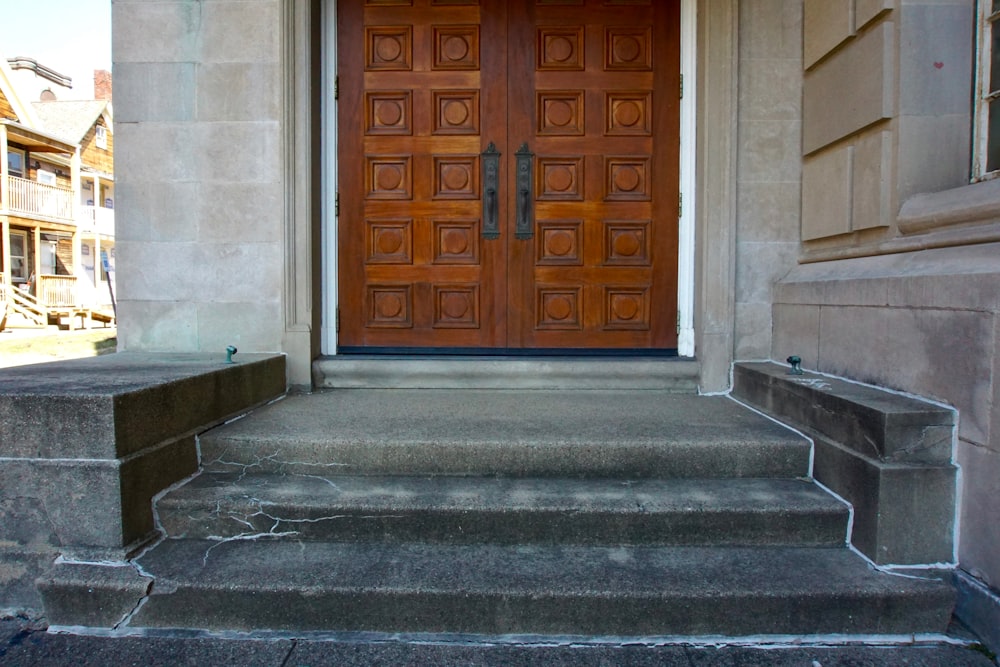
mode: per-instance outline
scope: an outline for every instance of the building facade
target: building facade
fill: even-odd
[[[961,466],[953,558],[982,627],[997,627],[1000,570],[1000,469],[1000,198],[990,144],[992,5],[971,0],[704,0],[550,3],[295,0],[116,2],[113,9],[118,155],[119,347],[126,351],[221,351],[227,347],[287,353],[291,386],[310,386],[313,359],[345,352],[452,350],[645,350],[697,358],[703,392],[726,392],[734,360],[800,358],[810,369],[940,401],[959,412],[953,459]]]

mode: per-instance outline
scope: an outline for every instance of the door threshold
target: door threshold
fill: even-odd
[[[337,389],[434,389],[653,390],[680,393],[696,393],[700,374],[700,365],[695,359],[673,356],[539,356],[485,355],[481,349],[477,355],[351,355],[341,354],[317,359],[313,364],[313,383],[316,388]]]
[[[672,358],[681,359],[676,348],[664,349],[573,348],[458,348],[436,347],[368,347],[340,346],[337,356],[348,356],[356,358],[402,357],[406,358],[417,357],[452,358],[456,357],[493,358],[497,359],[530,357],[563,358],[590,358],[594,357],[613,358]]]

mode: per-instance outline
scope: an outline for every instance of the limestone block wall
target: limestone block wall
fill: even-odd
[[[818,259],[859,255],[888,250],[902,234],[894,216],[904,200],[918,193],[957,187],[969,182],[974,6],[973,0],[804,0],[802,176],[802,238],[806,257]]]
[[[768,357],[770,349],[772,284],[795,265],[799,251],[799,221],[801,133],[802,55],[802,3],[797,0],[748,0],[740,3],[737,191],[735,306],[735,359],[760,359]]]
[[[213,2],[116,0],[113,6],[113,53],[115,65],[116,198],[119,348],[128,351],[222,351],[230,343],[248,351],[281,351],[283,338],[284,230],[285,210],[283,170],[281,1],[275,0],[218,0]]]
[[[1000,477],[1000,182],[969,184],[975,5],[972,0],[804,0],[801,262],[774,287],[772,359],[799,354],[805,367],[942,401],[959,410],[955,460],[961,467],[957,530],[957,565],[980,584],[1000,591]],[[965,620],[995,642],[1000,621],[999,599],[985,592],[960,601],[959,614],[978,609]],[[917,503],[929,500],[921,487],[911,489]]]

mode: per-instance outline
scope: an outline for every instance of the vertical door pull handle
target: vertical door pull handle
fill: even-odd
[[[515,154],[516,158],[516,181],[517,201],[516,206],[517,214],[515,230],[515,238],[520,239],[529,239],[533,237],[532,178],[532,171],[534,154],[529,151],[527,142],[524,142]]]
[[[484,239],[496,239],[500,237],[497,190],[499,178],[499,159],[501,154],[496,148],[494,143],[490,142],[486,150],[482,152],[483,196],[482,204],[483,208],[483,229],[482,234]]]

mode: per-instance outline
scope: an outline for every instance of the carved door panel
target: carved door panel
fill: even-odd
[[[649,349],[674,347],[676,302],[679,0],[482,0],[369,0],[339,4],[340,104],[340,340],[343,347],[442,348],[546,348]]]
[[[465,2],[453,0],[358,0],[338,3],[339,101],[339,211],[340,341],[342,346],[393,347],[503,347],[506,343],[506,247],[503,241],[483,236],[481,153],[490,141],[506,145],[506,91],[502,84],[507,78],[505,49],[506,39],[506,3],[499,0]],[[505,203],[497,201],[497,217],[505,215]]]

